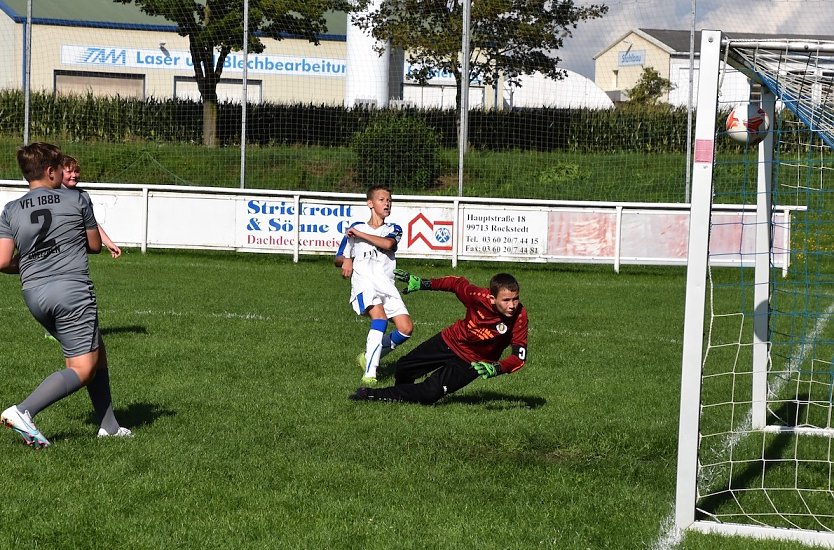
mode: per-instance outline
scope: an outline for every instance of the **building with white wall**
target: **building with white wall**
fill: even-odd
[[[671,81],[674,87],[662,100],[674,106],[688,106],[690,91],[690,55],[692,39],[689,30],[643,29],[638,28],[629,31],[618,38],[594,57],[595,67],[594,81],[613,101],[628,101],[628,90],[636,85],[645,68],[652,67],[663,77]],[[731,104],[745,103],[757,97],[758,92],[755,88],[751,90],[749,79],[731,67],[727,67],[722,78],[720,93],[722,103]],[[730,38],[769,39],[834,39],[830,36],[783,35],[769,35],[726,31]],[[694,54],[693,97],[697,96],[698,75],[701,35],[697,30],[694,34]]]
[[[513,108],[536,107],[571,108],[609,109],[614,107],[614,103],[602,89],[589,79],[578,73],[567,70],[563,79],[555,80],[540,73],[521,76],[521,87],[504,87],[504,105]]]

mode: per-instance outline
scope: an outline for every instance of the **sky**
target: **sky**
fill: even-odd
[[[557,54],[563,60],[559,66],[579,73],[593,80],[594,76],[593,57],[633,28],[648,28],[678,30],[690,30],[694,5],[696,30],[708,29],[742,32],[761,32],[765,34],[791,34],[834,35],[834,0],[593,0],[575,0],[576,5],[583,6],[602,3],[609,7],[609,12],[600,19],[581,23]]]

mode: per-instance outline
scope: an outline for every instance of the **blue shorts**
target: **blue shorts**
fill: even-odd
[[[98,349],[100,338],[96,299],[93,284],[89,281],[55,280],[23,291],[23,298],[32,315],[46,330],[60,342],[64,356],[68,358],[83,355]]]

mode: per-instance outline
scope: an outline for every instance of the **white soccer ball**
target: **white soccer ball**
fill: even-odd
[[[726,125],[727,134],[734,140],[740,143],[750,145],[756,145],[765,138],[770,126],[768,116],[764,110],[752,104],[743,104],[737,106],[732,110],[727,118]]]

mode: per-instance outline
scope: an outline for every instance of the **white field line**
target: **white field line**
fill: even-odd
[[[675,526],[675,516],[674,505],[672,505],[672,512],[660,523],[661,533],[658,539],[651,546],[652,550],[669,550],[678,545],[681,540],[682,535]],[[728,453],[752,430],[752,410],[747,413],[738,429],[729,434],[718,444],[723,455]],[[830,318],[834,313],[834,303],[832,303],[819,318],[805,342],[814,342],[825,328]],[[788,372],[795,372],[804,361],[811,346],[805,343],[797,345],[788,362]],[[778,395],[788,379],[778,376],[768,389],[769,395]],[[713,479],[705,479],[707,486],[712,485]]]
[[[241,313],[223,312],[221,313],[214,313],[210,314],[214,317],[217,317],[229,319],[237,319],[250,320],[267,321],[271,320],[271,316],[264,316],[260,314],[254,313]]]
[[[232,312],[226,311],[201,314],[171,310],[133,310],[132,314],[140,316],[181,317],[193,316],[204,317],[210,317],[228,319],[236,319],[258,321],[272,321],[271,316],[253,312]],[[28,313],[26,306],[1,306],[0,311],[16,311]],[[99,309],[99,313],[114,314],[120,313],[120,310],[104,309],[106,310]]]
[[[591,331],[581,331],[565,329],[561,329],[547,328],[544,332],[561,336],[576,336],[588,339],[597,340],[606,337],[609,333],[603,330]],[[618,334],[617,338],[621,340],[629,340],[643,342],[652,342],[666,344],[682,344],[682,338],[671,338],[655,335],[638,335],[631,337],[622,334]],[[529,332],[534,332],[534,328],[530,326]]]
[[[258,313],[250,312],[238,313],[225,311],[217,313],[198,314],[186,312],[182,312],[175,310],[162,310],[158,311],[152,310],[135,310],[132,314],[143,316],[177,317],[194,316],[205,316],[228,319],[236,319],[262,321],[268,321],[272,320],[272,316],[266,316]]]

